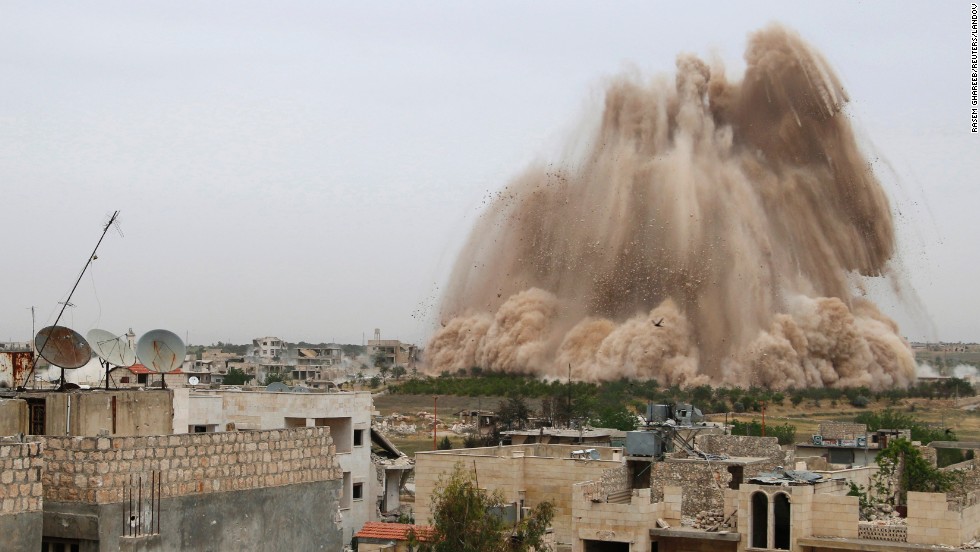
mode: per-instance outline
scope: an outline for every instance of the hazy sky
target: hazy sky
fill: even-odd
[[[898,220],[903,273],[920,299],[925,315],[886,292],[874,293],[910,339],[980,340],[977,238],[980,234],[980,135],[970,133],[970,2],[771,3],[593,2],[0,2],[0,233],[5,252],[0,290],[0,340],[29,340],[32,304],[37,309],[37,328],[51,323],[112,210],[120,209],[123,237],[110,230],[62,321],[83,333],[94,326],[120,332],[167,328],[195,343],[242,342],[270,334],[293,341],[359,342],[379,326],[384,337],[423,342],[432,331],[440,294],[457,251],[487,198],[531,162],[558,159],[563,146],[600,105],[604,83],[624,70],[651,76],[671,72],[678,52],[724,59],[731,77],[740,73],[747,34],[771,22],[784,22],[823,52],[851,95],[850,117],[890,197]]]

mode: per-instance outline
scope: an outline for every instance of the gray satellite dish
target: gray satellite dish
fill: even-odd
[[[41,356],[53,365],[65,369],[77,369],[87,364],[92,357],[92,349],[82,336],[69,328],[61,326],[48,326],[38,332],[35,338],[35,346]]]
[[[271,392],[289,392],[291,391],[290,387],[281,382],[274,382],[266,387],[266,391]]]
[[[117,336],[105,330],[99,329],[93,329],[88,332],[86,337],[94,352],[101,358],[103,367],[106,373],[105,382],[105,388],[109,390],[109,378],[110,366],[123,367],[129,367],[136,363],[136,355],[129,344],[128,338],[124,335]]]
[[[199,378],[196,376],[190,376],[188,379],[188,384],[192,386],[197,386],[200,382]]]
[[[157,329],[146,333],[139,339],[136,350],[137,356],[148,369],[162,375],[172,371],[182,365],[186,352],[186,347],[182,340],[175,333],[161,329]],[[167,387],[161,378],[162,387]]]

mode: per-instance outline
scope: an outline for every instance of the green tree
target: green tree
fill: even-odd
[[[437,448],[439,450],[451,450],[453,447],[451,442],[448,436],[444,436],[442,440],[439,441]]]
[[[223,379],[223,383],[226,385],[242,385],[254,379],[254,376],[246,374],[242,369],[231,367]]]
[[[406,375],[407,371],[405,367],[401,365],[397,365],[392,368],[391,373],[393,378],[397,380],[401,378],[402,376]]]
[[[637,421],[637,416],[623,406],[618,408],[610,408],[602,410],[599,416],[595,423],[598,427],[616,429],[624,431],[632,431],[636,429]]]
[[[262,385],[267,386],[273,383],[278,382],[285,382],[285,378],[282,374],[270,372],[266,374],[262,382]]]
[[[524,397],[520,395],[513,395],[505,401],[501,401],[498,406],[497,413],[498,419],[501,424],[505,425],[510,429],[514,427],[523,428],[530,417],[530,410]]]
[[[380,375],[383,381],[386,380],[387,375],[390,371],[390,367],[386,364],[382,364],[378,367]]]
[[[962,479],[962,473],[955,471],[943,471],[933,466],[910,441],[903,439],[896,439],[889,442],[888,446],[880,452],[876,459],[879,469],[873,484],[879,497],[891,501],[897,499],[897,504],[906,504],[907,492],[948,492]],[[894,481],[897,485],[897,490],[892,494],[888,481]]]
[[[375,389],[381,386],[381,379],[377,376],[373,376],[369,381],[368,385],[371,389]]]
[[[431,501],[432,515],[430,522],[434,530],[432,536],[424,542],[419,542],[415,534],[409,533],[410,544],[421,552],[525,552],[546,550],[543,539],[554,514],[554,505],[550,502],[543,502],[533,507],[529,515],[512,530],[497,513],[504,502],[500,493],[490,493],[478,488],[474,480],[460,462],[449,477],[440,479]]]

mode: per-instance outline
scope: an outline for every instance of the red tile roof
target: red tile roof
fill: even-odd
[[[359,539],[373,539],[407,541],[410,530],[414,528],[418,540],[423,542],[427,541],[431,538],[434,531],[434,527],[428,526],[395,523],[373,522],[368,522],[354,535]]]
[[[154,373],[149,370],[145,365],[137,363],[132,366],[128,367],[129,371],[130,371],[134,374],[147,374]]]

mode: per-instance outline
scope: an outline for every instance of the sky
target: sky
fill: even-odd
[[[84,333],[96,327],[119,333],[167,328],[193,344],[244,343],[269,334],[290,341],[360,343],[379,327],[383,338],[424,343],[437,324],[438,302],[458,251],[489,196],[533,162],[554,161],[601,106],[604,85],[619,74],[671,75],[679,52],[724,60],[730,77],[740,76],[748,34],[772,22],[783,23],[822,51],[852,99],[847,110],[868,158],[891,198],[901,247],[894,267],[904,284],[900,295],[884,284],[870,283],[871,294],[911,340],[979,341],[976,237],[980,235],[980,135],[970,133],[970,2],[904,2],[469,2],[46,2],[0,1],[0,205],[0,233],[6,253],[0,288],[0,340],[27,341],[36,329],[53,323],[112,212],[120,210],[119,229],[109,229],[60,322]]]

